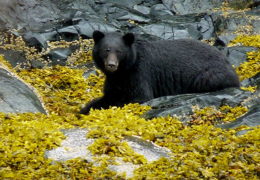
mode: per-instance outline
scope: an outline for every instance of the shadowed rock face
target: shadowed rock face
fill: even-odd
[[[32,112],[36,113],[37,112],[46,113],[46,112],[41,102],[34,92],[33,92],[32,88],[28,87],[25,83],[18,79],[5,69],[1,67],[0,68],[0,112],[9,113],[19,113]]]

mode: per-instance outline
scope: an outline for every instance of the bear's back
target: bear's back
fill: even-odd
[[[228,61],[225,55],[215,48],[199,41],[188,39],[179,39],[170,41],[166,40],[154,41],[145,41],[141,40],[136,42],[136,48],[141,71],[145,69],[150,72],[144,72],[144,74],[149,74],[148,81],[155,81],[155,83],[151,83],[155,97],[159,97],[163,95],[167,95],[184,93],[201,92],[220,90],[226,87],[239,87],[239,82],[236,73]],[[223,83],[224,80],[228,83]],[[199,82],[199,84],[195,83]]]
[[[216,48],[208,45],[199,41],[190,39],[179,39],[175,40],[146,41],[140,40],[142,41],[137,41],[136,46],[137,53],[141,62],[139,63],[144,63],[148,66],[154,66],[150,68],[153,69],[155,65],[159,68],[166,70],[170,68],[173,71],[180,71],[178,70],[184,71],[188,73],[198,73],[202,71],[206,70],[210,68],[220,68],[229,70],[233,70],[225,55]]]
[[[216,48],[208,45],[199,41],[190,39],[178,39],[176,40],[171,40],[149,41],[137,41],[137,49],[138,53],[142,56],[147,56],[145,55],[150,54],[149,56],[155,57],[156,59],[160,59],[160,57],[162,57],[166,60],[173,61],[173,60],[178,61],[180,61],[184,63],[188,62],[191,63],[199,63],[212,61],[219,62],[224,63],[222,62],[228,63],[227,58]]]

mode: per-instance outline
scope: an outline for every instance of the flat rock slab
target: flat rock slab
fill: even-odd
[[[192,114],[192,106],[198,106],[202,108],[204,107],[211,106],[219,107],[224,105],[228,105],[233,107],[241,104],[247,98],[252,95],[252,93],[240,90],[236,88],[230,88],[220,91],[207,93],[189,94],[180,94],[180,95],[160,97],[149,101],[143,104],[148,105],[153,108],[145,114],[145,118],[150,119],[155,117],[178,116],[183,117],[182,121],[186,121],[187,117],[185,116]]]
[[[44,107],[39,98],[36,94],[32,87],[30,87],[5,68],[1,66],[0,67],[0,112],[9,113],[21,113],[32,112],[34,113],[39,112],[47,114],[44,108]]]
[[[212,106],[219,108],[220,106],[227,105],[233,107],[242,105],[248,107],[248,112],[233,122],[221,125],[218,127],[227,128],[235,128],[242,125],[252,126],[251,127],[260,125],[260,92],[259,90],[254,93],[248,91],[244,91],[236,88],[230,88],[220,91],[207,93],[197,94],[184,94],[173,96],[169,96],[157,98],[149,101],[143,104],[153,107],[143,116],[148,119],[152,118],[157,117],[178,116],[182,122],[187,122],[191,120],[189,115],[193,114],[192,106],[198,106],[201,108]],[[250,83],[257,86],[260,80],[259,81],[259,74],[254,77],[256,84]]]
[[[56,161],[64,161],[76,158],[80,158],[85,159],[90,162],[94,162],[98,166],[93,159],[94,155],[92,155],[88,148],[96,139],[86,138],[88,130],[84,129],[67,129],[62,132],[68,137],[62,142],[61,146],[55,149],[48,151],[46,151],[45,156]],[[170,150],[156,145],[149,141],[142,140],[141,138],[134,136],[129,136],[124,139],[133,150],[137,153],[144,156],[147,160],[149,162],[155,161],[162,157],[169,157]],[[131,177],[135,169],[139,167],[139,165],[136,165],[129,162],[124,162],[121,157],[116,157],[116,161],[119,165],[109,165],[108,168],[118,173],[124,173],[125,171],[127,177]]]
[[[218,127],[221,127],[226,129],[235,128],[244,125],[251,127],[257,126],[260,125],[260,104],[257,104],[250,108],[250,109],[245,115],[232,122],[227,124],[223,124]],[[260,103],[260,99],[258,102]]]

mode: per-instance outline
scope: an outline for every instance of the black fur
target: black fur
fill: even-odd
[[[127,34],[123,36],[119,33],[107,33],[94,45],[93,56],[96,66],[106,74],[106,79],[104,87],[104,96],[89,103],[82,109],[80,113],[87,114],[91,108],[97,109],[104,108],[111,106],[123,106],[124,104],[137,102],[142,103],[151,99],[163,96],[187,93],[194,93],[215,91],[230,87],[239,87],[239,81],[237,75],[225,56],[215,48],[201,42],[194,40],[187,39],[168,41],[164,40],[158,41],[153,41],[135,40],[134,34]],[[119,63],[117,71],[109,72],[104,65],[107,58],[110,53],[114,53],[116,59]],[[94,32],[95,35],[102,32]],[[104,49],[110,49],[107,51]]]

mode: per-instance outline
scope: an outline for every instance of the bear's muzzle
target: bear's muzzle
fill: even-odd
[[[110,53],[106,59],[105,62],[105,69],[109,72],[114,72],[118,69],[118,65],[119,65],[118,59],[116,55],[117,54],[111,53]]]

